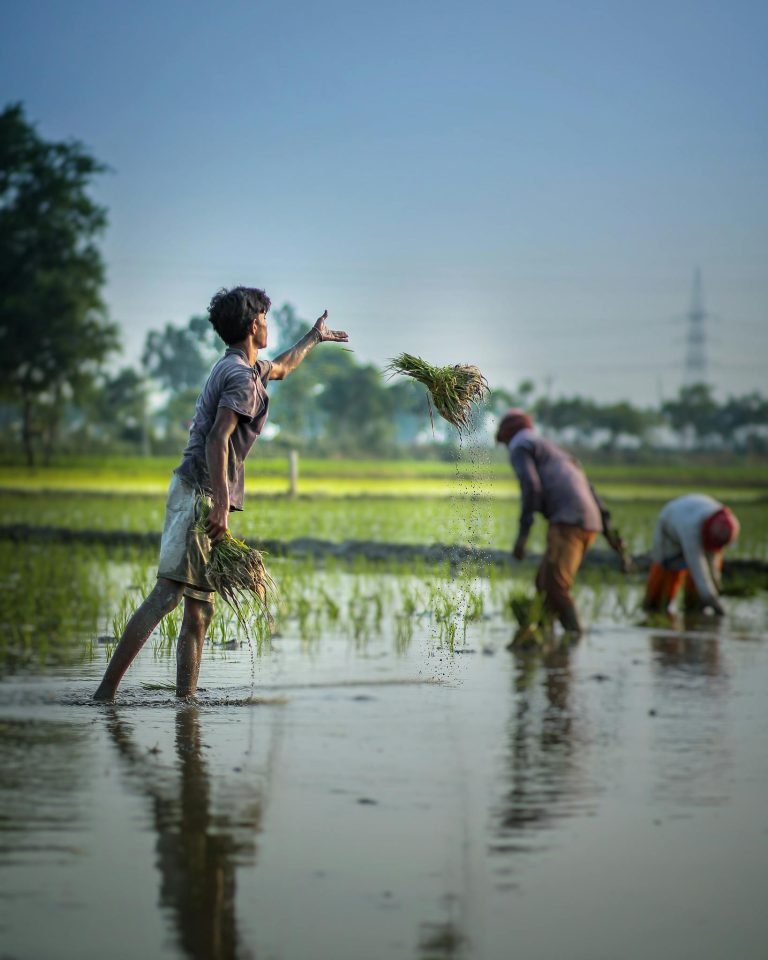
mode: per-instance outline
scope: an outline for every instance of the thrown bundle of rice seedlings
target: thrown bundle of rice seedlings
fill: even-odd
[[[269,607],[271,600],[276,592],[276,585],[266,570],[261,552],[234,537],[228,530],[224,536],[212,544],[209,560],[206,566],[206,576],[212,587],[232,608],[240,625],[248,633],[250,619],[255,612],[261,613],[271,625],[273,620]],[[205,501],[197,525],[202,533],[205,529],[205,522],[211,507]]]
[[[407,353],[402,353],[390,361],[385,370],[393,375],[398,373],[409,376],[427,387],[435,408],[439,414],[461,432],[469,427],[473,405],[479,405],[489,388],[485,378],[476,366],[466,364],[438,367],[430,364],[421,358]]]

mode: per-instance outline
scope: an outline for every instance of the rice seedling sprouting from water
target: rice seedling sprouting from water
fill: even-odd
[[[440,416],[457,428],[460,433],[469,428],[473,407],[480,404],[489,388],[485,378],[476,366],[465,364],[439,367],[430,364],[421,358],[407,353],[401,353],[390,361],[385,370],[392,376],[399,374],[407,375],[426,386],[429,392],[427,400],[432,423],[432,404]]]
[[[266,570],[261,552],[248,546],[245,542],[236,538],[227,530],[224,536],[212,544],[210,555],[206,568],[206,577],[213,588],[231,607],[239,624],[248,636],[249,623],[254,613],[260,614],[270,625],[273,621],[270,604],[276,593],[276,585]],[[204,532],[206,519],[210,511],[210,504],[204,500],[197,526],[199,531]]]

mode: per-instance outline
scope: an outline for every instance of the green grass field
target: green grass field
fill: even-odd
[[[459,464],[409,461],[302,461],[299,498],[287,498],[287,461],[254,457],[248,461],[246,511],[232,518],[233,531],[249,538],[289,540],[307,536],[339,542],[348,539],[411,543],[462,543],[486,548],[509,549],[514,536],[518,507],[516,482],[507,463],[482,463],[460,460]],[[159,532],[163,522],[164,496],[175,459],[129,459],[73,461],[30,473],[19,467],[0,467],[0,501],[5,522],[82,529]],[[706,491],[732,505],[741,519],[742,535],[729,554],[765,560],[768,555],[768,483],[748,465],[740,472],[734,468],[710,469],[694,483],[684,483],[685,472],[649,479],[648,472],[611,468],[588,470],[612,510],[614,520],[635,553],[648,549],[656,514],[665,500],[691,490]],[[534,527],[531,550],[541,550],[546,525],[539,519]]]
[[[461,485],[471,484],[471,492],[481,496],[507,498],[515,494],[515,481],[509,466],[500,451],[466,449],[456,462],[420,461],[366,461],[300,459],[299,486],[301,494],[332,496],[454,496]],[[695,467],[685,463],[670,465],[649,464],[587,465],[589,476],[605,495],[618,499],[665,500],[688,490],[703,490],[730,502],[768,498],[768,470],[760,464]],[[100,491],[105,493],[162,494],[166,490],[171,472],[178,465],[178,458],[86,458],[66,459],[49,468],[30,469],[22,465],[0,465],[0,490]],[[277,495],[288,491],[288,462],[286,457],[263,457],[255,453],[247,463],[247,488],[250,493]]]

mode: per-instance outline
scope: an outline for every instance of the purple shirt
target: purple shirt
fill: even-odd
[[[589,531],[602,532],[603,524],[600,507],[585,473],[574,458],[551,442],[542,438],[533,429],[523,429],[513,437],[509,445],[510,461],[520,483],[521,493],[520,534],[526,536],[534,520],[534,512],[540,512],[551,523],[564,523]]]
[[[214,366],[197,400],[188,443],[176,473],[208,493],[212,492],[205,451],[206,440],[221,406],[234,410],[240,417],[228,443],[227,480],[231,510],[242,510],[244,495],[244,461],[262,430],[267,418],[269,400],[266,389],[272,366],[271,360],[259,360],[251,367],[244,351],[230,347]]]

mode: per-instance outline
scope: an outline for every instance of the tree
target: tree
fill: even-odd
[[[368,453],[380,455],[390,452],[393,445],[395,434],[395,424],[387,389],[384,385],[379,371],[372,365],[363,366],[356,363],[350,354],[342,351],[329,351],[324,357],[324,369],[320,371],[323,387],[317,398],[318,406],[328,415],[327,424],[329,437],[333,438],[336,448],[345,453]]]
[[[635,407],[626,401],[621,401],[616,403],[594,407],[594,425],[596,429],[603,429],[609,431],[609,438],[606,445],[609,450],[615,450],[620,436],[632,436],[642,442],[648,430],[658,419],[653,412]]]
[[[131,367],[126,366],[113,375],[107,375],[94,384],[81,401],[79,412],[84,421],[84,432],[86,437],[96,437],[108,443],[126,444],[137,449],[148,450],[149,439],[147,417],[147,394],[145,378]]]
[[[141,360],[148,375],[157,381],[161,388],[172,393],[201,389],[215,359],[223,346],[206,316],[193,316],[185,327],[167,324],[163,331],[151,331],[147,334]]]
[[[666,401],[662,406],[662,412],[673,428],[681,433],[692,431],[700,443],[707,437],[717,433],[715,419],[718,408],[717,402],[713,396],[711,387],[702,383],[682,387],[676,400]]]
[[[87,190],[93,178],[107,169],[75,141],[46,142],[26,119],[21,103],[6,107],[0,115],[0,380],[5,398],[17,405],[21,415],[22,439],[28,462],[32,465],[40,439],[48,457],[56,440],[64,401],[77,395],[91,382],[103,360],[118,347],[117,327],[108,321],[101,293],[104,277],[103,261],[94,241],[106,226],[106,211],[90,199]]]

